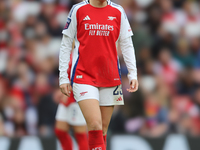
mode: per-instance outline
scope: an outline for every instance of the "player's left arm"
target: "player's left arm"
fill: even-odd
[[[129,38],[121,39],[119,42],[123,56],[125,62],[129,73],[128,72],[128,77],[130,85],[130,88],[126,90],[128,91],[131,92],[134,92],[138,90],[138,86],[139,84],[138,85],[137,75],[137,71],[136,62],[135,53],[131,37],[127,37]]]
[[[131,92],[134,92],[138,90],[139,82],[138,84],[137,75],[137,70],[136,63],[135,52],[131,36],[133,35],[130,25],[126,16],[125,13],[122,13],[121,20],[121,28],[120,33],[119,42],[123,56],[125,62],[129,73],[128,76],[129,81],[130,85],[130,88],[126,90],[128,91]]]

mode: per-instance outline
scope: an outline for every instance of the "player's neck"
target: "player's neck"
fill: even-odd
[[[96,7],[101,8],[107,6],[107,0],[89,0],[90,4],[94,7]]]

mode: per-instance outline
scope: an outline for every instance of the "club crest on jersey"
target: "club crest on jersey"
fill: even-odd
[[[71,20],[72,19],[68,18],[65,26],[64,29],[68,29],[69,26],[71,22]]]
[[[114,21],[112,20],[116,19],[116,17],[108,16],[108,20]]]

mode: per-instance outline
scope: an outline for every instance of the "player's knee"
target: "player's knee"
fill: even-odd
[[[87,123],[89,130],[102,130],[102,124],[101,120],[92,120],[94,121],[89,121],[91,122]]]

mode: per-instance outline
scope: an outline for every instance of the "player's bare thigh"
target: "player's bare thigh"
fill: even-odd
[[[70,126],[67,122],[63,121],[56,120],[56,125],[55,123],[56,128],[64,131],[68,132],[70,128]]]
[[[79,105],[84,116],[87,123],[87,126],[89,131],[94,130],[102,130],[102,124],[101,113],[99,105],[99,101],[95,99],[86,99],[88,100],[83,100],[78,102]]]
[[[114,106],[100,106],[102,121],[102,125],[103,135],[106,135],[107,134],[108,126],[109,126],[112,115],[114,108]]]

